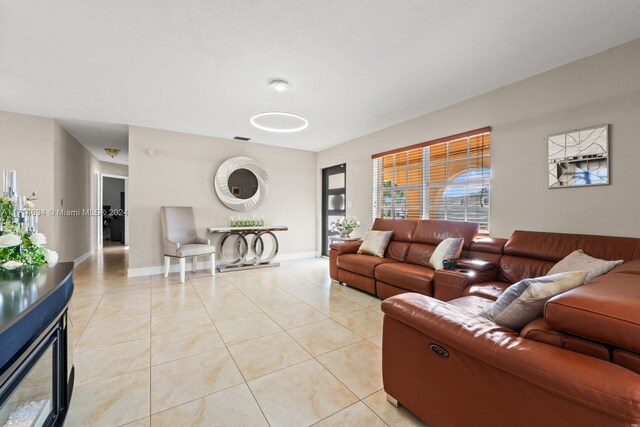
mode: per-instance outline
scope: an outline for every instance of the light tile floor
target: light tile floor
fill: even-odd
[[[381,348],[382,317],[379,300],[360,291],[331,282],[326,258],[283,263],[282,267],[221,274],[212,277],[205,272],[189,273],[186,283],[180,285],[177,275],[127,278],[127,252],[117,247],[107,249],[76,268],[71,318],[75,345],[73,358],[76,369],[76,383],[71,406],[65,426],[359,426],[411,426],[424,425],[404,408],[396,409],[386,401],[381,378]]]

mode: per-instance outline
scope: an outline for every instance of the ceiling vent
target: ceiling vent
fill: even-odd
[[[250,141],[251,138],[238,136],[235,136],[233,139],[241,141]]]

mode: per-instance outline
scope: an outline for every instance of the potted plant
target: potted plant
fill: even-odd
[[[331,222],[330,226],[333,231],[339,232],[341,237],[348,238],[353,231],[360,226],[360,223],[356,217],[352,217],[344,216],[335,221]]]

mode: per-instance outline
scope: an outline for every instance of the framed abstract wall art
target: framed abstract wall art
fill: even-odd
[[[602,125],[549,136],[547,139],[548,149],[549,188],[567,188],[609,184],[609,168],[608,125]]]

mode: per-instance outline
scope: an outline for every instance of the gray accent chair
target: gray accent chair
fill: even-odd
[[[162,228],[164,251],[164,278],[168,277],[171,257],[178,258],[180,265],[180,282],[184,284],[185,278],[186,258],[192,258],[192,271],[196,271],[197,256],[210,256],[211,260],[211,275],[215,275],[215,247],[211,245],[210,240],[198,237],[195,222],[194,212],[192,207],[172,207],[162,206],[161,211]]]

